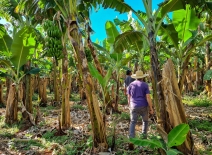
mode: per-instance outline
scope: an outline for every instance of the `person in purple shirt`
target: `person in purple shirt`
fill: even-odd
[[[143,74],[143,72],[141,71],[137,71],[135,75],[134,73],[131,77],[135,79],[137,79],[131,83],[128,87],[127,89],[128,99],[128,104],[130,108],[130,119],[129,138],[134,138],[135,136],[135,126],[137,122],[138,116],[141,116],[142,118],[143,123],[142,128],[142,133],[144,138],[147,138],[148,122],[148,113],[153,114],[152,101],[150,95],[149,87],[147,83],[142,80],[145,77],[149,75],[147,74]]]

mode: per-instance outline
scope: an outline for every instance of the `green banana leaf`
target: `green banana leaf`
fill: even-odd
[[[175,48],[178,49],[178,34],[176,30],[175,29],[174,25],[172,24],[162,24],[158,32],[158,36],[161,36],[161,40],[165,41],[166,42],[170,45],[174,45]]]
[[[108,21],[105,23],[105,27],[107,36],[107,42],[110,44],[114,44],[115,40],[115,39],[119,34],[119,33],[114,23],[110,21]]]
[[[3,59],[0,58],[0,65],[6,66],[7,67],[11,67],[11,62],[7,60]]]
[[[100,85],[103,86],[104,81],[102,76],[98,71],[94,65],[90,62],[89,61],[88,66],[89,70],[92,76],[97,79]]]
[[[200,21],[200,20],[196,15],[195,10],[190,7],[190,5],[186,5],[186,9],[184,10],[185,9],[178,10],[173,12],[173,23],[175,28],[178,33],[178,37],[185,42],[192,36],[192,34],[190,30],[196,30],[198,25],[199,25]]]
[[[121,13],[129,12],[131,9],[131,7],[125,3],[124,2],[123,0],[97,0],[98,2],[98,4],[102,4],[102,7],[105,9],[109,8],[114,9],[116,10],[114,11],[117,11]]]
[[[164,147],[163,146],[161,142],[157,140],[152,141],[154,140],[143,139],[133,138],[129,140],[131,141],[131,142],[136,145],[141,146],[147,146],[153,149],[160,148]]]
[[[175,127],[169,132],[168,137],[168,143],[167,145],[170,149],[173,146],[178,146],[182,144],[185,140],[190,128],[189,129],[189,125],[187,124],[179,124],[179,125]]]
[[[103,46],[109,53],[110,49],[110,45],[107,40],[108,39],[104,39],[103,42]]]
[[[170,155],[177,155],[182,154],[184,153],[177,151],[179,150],[173,149],[171,149],[165,152],[167,153],[165,154]]]
[[[184,5],[182,1],[183,0],[169,0],[171,1],[166,1],[162,3],[159,5],[161,9],[159,16],[161,17],[165,16],[168,12],[172,12],[176,10],[183,9],[184,9]]]
[[[100,85],[102,86],[103,90],[103,92],[106,88],[112,73],[112,68],[109,68],[106,75],[104,76],[106,77],[102,77],[102,76],[93,64],[89,62],[88,65],[89,70],[92,76],[97,79]]]
[[[12,44],[12,39],[8,34],[4,26],[5,25],[0,24],[0,51],[4,51],[9,52]]]
[[[142,42],[141,42],[143,37],[143,33],[140,31],[129,31],[125,32],[117,36],[115,41],[114,44],[114,50],[119,53],[121,53],[125,50],[130,48],[129,47],[133,46],[133,45],[137,47],[139,46],[140,50],[142,47]],[[140,42],[138,45],[139,40]]]
[[[103,47],[96,43],[92,42],[92,43],[98,50],[103,51],[108,53],[108,51]]]
[[[103,79],[103,89],[105,90],[111,77],[112,73],[112,68],[110,67],[107,71],[107,73],[105,77]]]
[[[11,49],[12,55],[11,59],[10,59],[14,66],[18,69],[27,62],[29,54],[33,54],[35,49],[36,40],[35,39],[34,29],[33,29],[30,27],[23,27],[19,32],[15,34]]]
[[[207,71],[206,72],[203,77],[203,80],[211,80],[212,78],[212,69]]]
[[[116,61],[116,62],[120,62],[122,59],[124,54],[122,53],[113,53],[109,55],[111,56],[110,57]]]

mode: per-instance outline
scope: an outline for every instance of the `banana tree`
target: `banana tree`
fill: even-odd
[[[79,64],[77,65],[80,76],[82,77],[85,88],[87,103],[90,115],[91,122],[93,135],[93,139],[94,147],[98,147],[101,143],[102,148],[107,149],[108,146],[106,138],[106,131],[102,116],[99,107],[98,103],[97,96],[94,89],[94,83],[92,78],[89,72],[87,59],[86,58],[85,50],[82,39],[82,34],[80,33],[79,24],[77,18],[80,17],[78,12],[77,9],[77,4],[78,4],[76,0],[68,0],[62,1],[65,3],[59,3],[59,1],[55,0],[55,2],[61,13],[62,14],[58,14],[60,18],[61,17],[65,23],[66,27],[66,35],[68,38],[75,54],[76,56],[76,62]],[[64,61],[64,65],[68,65],[68,61]],[[64,81],[66,78],[66,76],[63,76]]]
[[[11,57],[7,59],[3,58],[0,59],[0,64],[4,66],[9,69],[9,73],[13,83],[10,87],[9,94],[7,99],[6,112],[6,117],[5,122],[9,124],[11,124],[17,121],[18,119],[17,115],[18,99],[18,93],[17,93],[19,86],[20,82],[25,75],[30,74],[35,74],[39,72],[39,68],[35,68],[29,71],[24,73],[22,70],[22,67],[28,60],[29,55],[34,53],[35,48],[36,40],[35,41],[36,36],[33,28],[27,26],[23,28],[16,34],[15,33],[14,39],[10,39],[10,41],[12,40],[12,44],[11,44],[6,40],[2,37],[1,38],[1,39],[4,44],[1,44],[2,47],[8,51],[6,52],[11,52]],[[0,29],[5,31],[1,31],[1,35],[6,36],[7,35],[6,30],[2,29],[3,25]],[[31,106],[27,109],[32,109],[32,105],[28,105]]]

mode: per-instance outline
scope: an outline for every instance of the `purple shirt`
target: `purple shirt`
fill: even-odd
[[[146,98],[146,94],[150,94],[149,88],[147,83],[146,83],[142,81],[136,80],[134,81],[128,86],[127,93],[128,94],[131,96],[130,101],[130,106],[133,108],[137,107],[148,106],[148,103]]]

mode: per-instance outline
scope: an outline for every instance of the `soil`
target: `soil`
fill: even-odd
[[[58,114],[61,108],[57,107],[47,110],[45,108],[41,109],[42,116],[43,120],[37,125],[22,124],[19,128],[18,132],[12,134],[3,135],[5,134],[0,134],[0,154],[11,155],[43,155],[62,154],[64,147],[62,146],[75,141],[77,150],[83,150],[83,146],[77,143],[86,143],[90,136],[91,130],[91,125],[89,119],[89,114],[87,110],[86,111],[86,104],[82,102],[81,107],[85,107],[85,108],[77,109],[71,108],[71,118],[72,124],[69,130],[58,131]],[[155,151],[138,147],[137,146],[133,152],[128,148],[128,143],[126,140],[128,135],[129,121],[129,117],[126,115],[130,113],[127,105],[120,105],[120,110],[122,114],[107,115],[108,136],[112,138],[114,126],[115,125],[116,136],[114,149],[110,153],[102,152],[97,148],[92,149],[88,147],[86,150],[84,147],[84,152],[76,153],[74,154],[105,154],[118,154],[118,152],[122,152],[122,154],[143,154],[141,155],[150,154],[157,154]],[[202,130],[200,131],[194,126],[190,126],[195,144],[196,148],[202,152],[206,150],[210,151],[211,146],[212,142],[212,132]],[[197,119],[201,121],[207,120],[212,123],[211,113],[212,107],[190,107],[185,105],[186,115],[188,120]],[[53,132],[55,136],[59,137],[63,135],[68,137],[66,141],[61,143],[52,143],[48,147],[39,145],[29,145],[29,143],[40,144],[45,133]],[[155,127],[156,123],[154,118],[150,119],[149,135],[153,135],[157,132]],[[140,119],[136,128],[136,134],[139,135],[141,128],[142,121]],[[0,108],[0,115],[3,116],[5,115],[5,108]],[[2,131],[9,127],[5,125],[1,125]],[[80,104],[78,103],[69,102],[71,107],[75,104]],[[72,153],[63,153],[65,154],[70,154]]]

